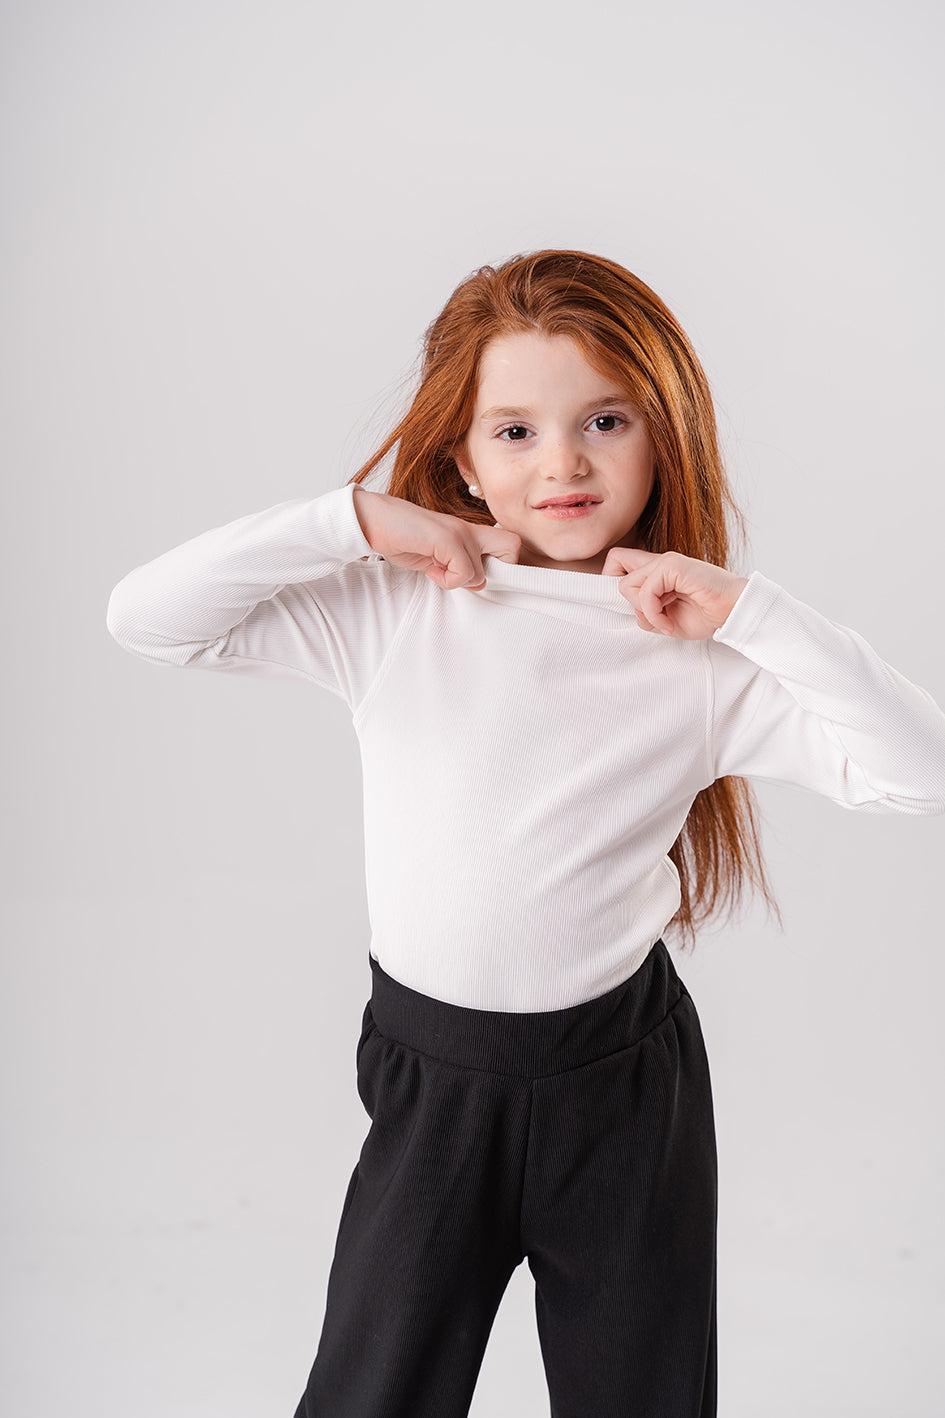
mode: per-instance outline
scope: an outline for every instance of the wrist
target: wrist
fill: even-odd
[[[730,574],[730,579],[720,609],[721,619],[716,628],[720,630],[730,616],[748,583],[748,578]]]
[[[356,516],[365,538],[373,548],[374,544],[372,540],[371,523],[371,502],[379,495],[358,485],[353,487],[353,504]]]

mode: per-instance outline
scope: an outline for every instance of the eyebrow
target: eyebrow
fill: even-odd
[[[495,418],[516,417],[532,417],[533,411],[524,407],[492,407],[484,412],[480,417],[480,421],[488,421]],[[628,405],[633,402],[628,394],[617,393],[603,395],[587,404],[586,408],[588,412],[594,409],[617,404]]]

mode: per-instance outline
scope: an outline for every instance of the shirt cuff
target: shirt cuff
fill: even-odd
[[[330,543],[339,561],[346,562],[362,559],[382,559],[369,543],[359,522],[354,503],[355,484],[351,483],[321,495],[316,499],[318,520],[321,526],[327,528],[330,534]]]
[[[713,634],[713,639],[736,649],[741,649],[744,643],[749,642],[759,626],[781,594],[783,588],[757,571],[753,571],[724,623]]]

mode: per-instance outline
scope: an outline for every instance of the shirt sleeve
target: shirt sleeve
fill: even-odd
[[[736,775],[808,788],[847,808],[920,814],[945,813],[945,716],[930,695],[885,663],[858,633],[830,621],[755,571],[723,626],[714,633],[711,652],[714,692],[712,723],[715,776]]]
[[[109,632],[125,650],[157,664],[208,669],[317,684],[341,696],[354,708],[366,692],[386,654],[422,577],[391,565],[375,553],[363,534],[354,506],[353,484],[315,498],[289,500],[207,531],[128,573],[112,590],[105,618]]]

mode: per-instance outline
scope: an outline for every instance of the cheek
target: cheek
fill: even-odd
[[[649,497],[655,484],[655,459],[648,450],[641,450],[631,459],[626,467],[626,473],[628,485],[633,487],[639,494]]]
[[[647,500],[651,496],[656,484],[655,464],[651,461],[645,470],[642,480],[642,486],[645,491]]]
[[[490,447],[477,441],[470,441],[466,451],[469,467],[479,481],[484,484],[495,481],[495,460],[491,455]]]

